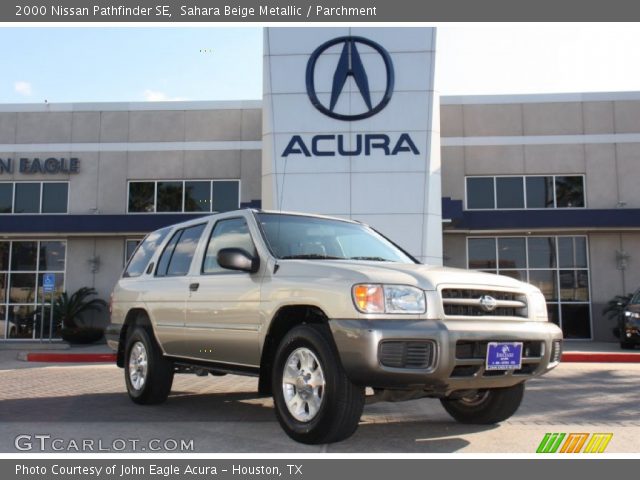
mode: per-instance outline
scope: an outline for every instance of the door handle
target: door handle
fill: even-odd
[[[199,287],[199,283],[195,282],[197,283],[191,283],[189,286],[189,290],[193,292],[197,291]]]

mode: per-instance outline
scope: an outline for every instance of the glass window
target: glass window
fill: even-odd
[[[0,242],[0,271],[5,271],[9,269],[9,256],[10,242]]]
[[[558,301],[558,293],[556,275],[556,270],[529,270],[529,282],[539,288],[544,295],[547,301]]]
[[[498,243],[499,269],[507,268],[511,269],[516,268],[526,268],[526,242],[524,238],[499,238]]]
[[[557,304],[547,302],[547,306],[548,320],[553,323],[559,326],[560,326],[559,305]]]
[[[124,276],[127,277],[134,277],[139,276],[144,272],[149,261],[160,244],[169,232],[171,228],[165,228],[151,233],[146,237],[136,250],[126,268]]]
[[[468,243],[469,257],[468,262],[469,268],[476,269],[491,269],[496,267],[496,240],[493,238],[469,238]]]
[[[240,248],[255,256],[256,252],[247,224],[244,218],[233,218],[235,219],[222,220],[217,222],[212,232],[203,263],[202,271],[207,274],[225,272],[232,272],[220,267],[217,261],[217,255],[220,250],[226,248]]]
[[[59,241],[44,241],[40,243],[39,266],[39,271],[65,271],[65,255],[66,251],[65,244]]]
[[[388,261],[402,263],[416,263],[413,259],[388,240],[373,230],[363,225],[346,221],[318,218],[301,215],[282,215],[266,213],[261,213],[256,215],[263,231],[266,242],[276,257],[284,259],[349,259],[369,261]]]
[[[591,331],[589,321],[590,309],[589,270],[587,270],[587,245],[586,236],[523,237],[471,238],[467,239],[469,252],[468,267],[484,271],[489,271],[531,283],[541,290],[547,302],[548,316],[550,321],[562,327],[566,338],[590,338]],[[493,241],[497,242],[498,254],[498,270],[487,269],[486,265],[491,264]],[[525,243],[527,247],[527,256],[523,252]]]
[[[496,177],[496,194],[497,208],[508,209],[515,209],[524,208],[524,202],[523,177]]]
[[[494,199],[494,181],[493,177],[474,177],[470,178],[467,178],[467,209],[491,209],[495,208]]]
[[[224,212],[239,209],[239,182],[235,181],[214,181],[212,187],[212,209],[216,212]]]
[[[0,213],[12,213],[13,197],[13,183],[0,183]]]
[[[6,302],[7,286],[8,275],[5,273],[0,273],[0,304],[4,303]],[[0,320],[4,319],[4,317],[0,315]],[[3,332],[0,332],[0,337],[2,333]]]
[[[167,244],[164,249],[158,261],[158,264],[156,270],[156,276],[166,276],[167,274],[168,267],[176,245],[184,231],[183,229],[176,231]]]
[[[43,190],[42,213],[67,213],[68,197],[68,183],[45,183],[43,185]]]
[[[137,239],[127,239],[125,242],[125,256],[124,260],[125,264],[128,262],[134,253],[137,247],[141,242],[141,240]]]
[[[510,277],[520,281],[526,282],[528,281],[527,276],[527,271],[525,270],[501,270],[499,275],[502,275]],[[491,272],[494,273],[496,272]]]
[[[558,242],[559,266],[563,268],[587,268],[586,241],[585,237],[559,237]]]
[[[37,262],[37,242],[33,241],[14,241],[13,245],[11,261],[11,270],[16,271],[35,271]]]
[[[15,183],[15,204],[14,213],[40,213],[40,191],[41,187],[40,183]]]
[[[184,206],[186,212],[208,212],[212,209],[210,207],[211,199],[211,182],[207,181],[187,181],[185,184],[184,196],[185,194]]]
[[[560,297],[562,301],[572,301],[585,302],[589,300],[588,281],[588,270],[559,270],[560,292]]]
[[[156,212],[182,212],[183,190],[183,183],[180,181],[171,181],[169,182],[157,182],[157,201]]]
[[[576,338],[591,338],[590,317],[590,310],[588,304],[561,304],[562,325],[563,335],[565,339]]]
[[[551,268],[556,266],[555,255],[555,244],[554,237],[532,237],[528,239],[528,252],[529,268]]]
[[[8,309],[8,325],[7,338],[34,338],[34,316],[36,311],[36,307],[32,305],[10,305]]]
[[[66,241],[32,241],[18,240],[13,241],[0,242],[0,270],[5,270],[0,273],[0,330],[0,337],[9,338],[40,338],[42,332],[45,338],[49,336],[48,323],[44,323],[41,331],[39,317],[34,319],[33,315],[42,297],[42,283],[44,272],[55,273],[56,281],[54,296],[64,292],[65,272]],[[53,331],[52,338],[59,338],[59,331]]]
[[[584,197],[583,176],[556,176],[555,181],[556,203],[558,208],[575,208],[584,207]]]
[[[542,177],[534,176],[532,177],[526,177],[526,204],[527,208],[554,208],[553,177]]]
[[[129,199],[128,212],[154,212],[155,182],[129,182]]]
[[[9,303],[34,303],[36,300],[35,296],[36,290],[36,273],[11,273],[10,276]]]
[[[188,273],[198,243],[206,224],[201,224],[184,229],[180,238],[176,245],[170,260],[167,272],[167,276],[182,276]]]

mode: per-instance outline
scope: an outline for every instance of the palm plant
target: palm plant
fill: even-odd
[[[98,298],[90,299],[87,298],[98,294],[94,288],[86,287],[82,287],[70,296],[64,291],[56,300],[54,304],[54,316],[61,324],[64,329],[77,329],[83,327],[83,315],[88,312],[93,311],[100,311],[108,305],[104,300]]]

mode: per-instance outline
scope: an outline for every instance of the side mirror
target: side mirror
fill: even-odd
[[[254,257],[245,250],[238,248],[222,248],[217,255],[217,263],[223,268],[233,270],[243,271],[251,273],[254,273],[258,271],[260,264],[260,260],[258,256]]]

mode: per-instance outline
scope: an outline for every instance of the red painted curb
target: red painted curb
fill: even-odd
[[[605,363],[640,363],[640,353],[627,353],[605,352],[566,352],[562,354],[561,362],[582,362]]]
[[[78,363],[93,362],[116,363],[116,354],[82,353],[50,353],[27,353],[26,360],[30,362],[41,362],[64,363]]]

